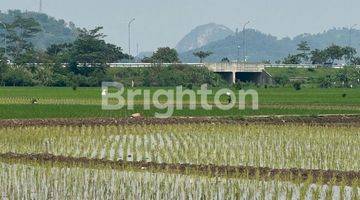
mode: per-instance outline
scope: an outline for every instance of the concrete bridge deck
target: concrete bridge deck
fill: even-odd
[[[238,80],[243,81],[264,82],[264,77],[270,74],[265,73],[265,64],[237,63],[181,63],[181,65],[186,65],[196,67],[205,67],[214,72],[219,74],[230,83],[236,83]],[[170,66],[175,63],[163,63],[159,64],[153,63],[109,63],[109,67],[132,68],[144,68],[153,67],[158,65],[163,66]]]
[[[247,64],[241,63],[208,63],[204,65],[211,71],[218,72],[260,72],[262,72],[265,68],[266,67],[262,64],[255,64],[245,63]]]
[[[196,67],[207,67],[210,71],[219,72],[230,72],[234,71],[239,72],[261,72],[265,69],[265,65],[261,64],[239,63],[181,63],[181,65],[186,65]],[[160,65],[161,66],[170,66],[175,64],[173,63],[163,63],[159,64],[153,63],[109,63],[109,66],[112,67],[117,68],[115,67],[124,68],[145,68],[152,67]]]
[[[226,80],[230,83],[234,84],[238,81],[247,82],[266,83],[270,81],[271,76],[265,71],[265,66],[262,64],[240,63],[209,63],[211,64],[206,64],[206,66],[209,70],[219,74]]]

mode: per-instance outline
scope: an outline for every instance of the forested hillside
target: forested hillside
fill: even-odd
[[[23,12],[19,10],[11,10],[4,13],[0,11],[0,20],[8,24],[15,20],[15,18],[19,16],[23,18],[32,18],[39,23],[41,27],[41,31],[35,35],[36,36],[30,39],[36,49],[44,50],[54,44],[70,43],[75,41],[78,33],[77,28],[72,22],[66,22],[61,19],[56,19],[47,15],[42,13],[32,12]],[[1,29],[0,33],[3,34],[3,29]],[[0,45],[3,46],[3,44],[1,41]]]
[[[311,49],[322,49],[334,44],[341,46],[350,46],[350,30],[346,28],[334,28],[322,33],[314,34],[302,34],[293,38],[280,38],[252,29],[246,29],[246,54],[249,62],[255,62],[269,61],[274,62],[296,52],[297,46],[301,41],[307,41]],[[214,53],[205,60],[208,61],[217,62],[224,58],[228,58],[231,60],[235,60],[239,58],[242,60],[244,56],[244,47],[243,43],[244,35],[242,31],[237,34],[234,34],[224,39],[212,42],[200,48],[196,49],[180,54],[180,57],[183,62],[198,62],[199,60],[193,54],[193,52],[202,51],[208,51]],[[355,48],[359,53],[360,47],[360,30],[352,30],[351,39],[351,46]]]

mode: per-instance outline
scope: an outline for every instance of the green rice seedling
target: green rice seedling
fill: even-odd
[[[355,180],[351,183],[344,181],[340,183],[334,178],[324,186],[326,180],[320,178],[315,181],[311,173],[305,181],[295,175],[287,177],[278,174],[271,178],[264,179],[259,171],[252,175],[248,169],[243,173],[239,172],[230,176],[227,170],[221,178],[211,173],[209,164],[219,166],[233,166],[266,167],[280,169],[287,169],[291,168],[354,171],[359,170],[360,164],[356,158],[360,157],[360,127],[342,126],[315,126],[290,124],[286,125],[262,125],[210,124],[187,125],[139,125],[117,126],[57,126],[0,128],[0,155],[11,152],[19,154],[39,154],[46,153],[73,158],[85,157],[90,158],[99,158],[112,161],[122,160],[131,162],[145,160],[149,162],[173,164],[189,164],[208,165],[208,170],[196,172],[189,166],[181,176],[175,169],[135,169],[128,165],[118,169],[112,169],[105,166],[71,167],[58,164],[56,166],[39,163],[30,165],[18,163],[7,164],[0,159],[0,182],[6,181],[10,184],[0,185],[0,191],[6,198],[21,199],[39,199],[56,198],[63,199],[80,193],[79,198],[86,199],[114,198],[123,199],[153,198],[170,199],[181,197],[186,198],[224,199],[241,198],[248,199],[277,198],[292,199],[320,198],[331,199],[337,197],[355,200],[359,194],[359,181]]]

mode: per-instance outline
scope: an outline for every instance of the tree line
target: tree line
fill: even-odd
[[[298,53],[296,54],[290,54],[285,58],[281,61],[276,62],[278,63],[289,64],[296,64],[309,63],[317,65],[326,66],[330,66],[334,65],[336,61],[344,60],[347,65],[360,65],[360,57],[356,56],[357,54],[356,49],[348,46],[344,47],[339,46],[334,44],[324,49],[317,49],[311,50],[310,46],[307,41],[303,41],[297,45],[297,49]]]
[[[177,49],[166,47],[161,47],[156,50],[151,57],[146,57],[141,60],[141,62],[146,63],[181,63],[178,53],[176,50]],[[197,51],[193,53],[193,55],[199,58],[199,62],[202,63],[205,61],[203,60],[213,54],[212,52],[208,51]]]
[[[36,85],[47,86],[71,86],[75,88],[79,86],[100,86],[102,81],[118,81],[128,84],[134,82],[135,85],[142,86],[167,86],[175,84],[191,86],[192,85],[201,85],[202,82],[212,85],[224,84],[224,82],[221,77],[204,69],[198,69],[182,66],[176,50],[168,47],[160,48],[149,58],[142,60],[153,63],[174,63],[174,66],[165,68],[160,66],[152,69],[136,69],[132,70],[114,69],[109,68],[108,63],[118,62],[122,60],[133,60],[133,57],[124,53],[121,47],[111,44],[105,42],[105,36],[102,32],[103,27],[97,27],[91,30],[83,29],[78,29],[78,35],[75,41],[71,43],[53,44],[45,50],[36,49],[31,41],[34,36],[43,30],[38,22],[32,18],[25,18],[19,14],[12,22],[6,24],[6,31],[0,32],[0,38],[6,37],[7,44],[0,49],[0,84],[8,86],[32,86]],[[203,59],[205,55],[200,55],[199,58]],[[7,62],[11,59],[11,63]]]
[[[41,27],[38,22],[31,18],[25,18],[18,16],[10,23],[6,24],[7,30],[1,36],[6,37],[7,41],[6,47],[1,48],[0,53],[1,62],[0,65],[0,83],[3,85],[34,85],[57,86],[82,85],[89,86],[99,85],[102,80],[106,78],[106,64],[126,58],[132,57],[123,53],[121,48],[112,44],[106,43],[104,39],[105,35],[101,33],[102,27],[98,27],[92,30],[83,29],[79,29],[79,34],[76,40],[72,43],[57,44],[51,45],[46,51],[36,50],[31,42],[31,38],[35,36],[38,32],[42,31]],[[7,60],[12,60],[10,65]]]
[[[6,37],[7,45],[0,48],[0,85],[13,86],[33,86],[37,85],[46,86],[71,86],[75,88],[79,86],[100,86],[102,81],[124,81],[128,84],[140,86],[167,86],[175,84],[180,85],[200,85],[204,82],[214,86],[220,85],[225,83],[220,76],[205,69],[198,69],[182,66],[176,50],[168,47],[163,47],[156,50],[152,56],[143,59],[142,62],[159,63],[174,63],[174,66],[165,68],[161,66],[149,69],[109,69],[108,63],[118,62],[122,60],[133,60],[133,57],[124,53],[121,47],[105,42],[105,36],[102,32],[103,27],[97,27],[91,30],[83,29],[78,29],[78,35],[74,42],[59,44],[53,44],[45,50],[36,49],[31,41],[36,34],[43,31],[41,26],[37,21],[32,18],[26,18],[22,16],[17,16],[10,22],[5,24],[6,30],[0,31],[0,38]],[[333,45],[323,50],[314,49],[312,52],[307,42],[302,42],[298,47],[298,54],[294,55],[290,55],[282,62],[290,64],[296,64],[310,62],[317,64],[326,64],[328,61],[333,63],[337,60],[344,59],[353,64],[358,64],[360,59],[356,55],[356,50],[352,48]],[[212,52],[199,51],[193,54],[198,57],[200,62],[212,54]],[[348,75],[341,75],[344,83],[351,82],[347,80]],[[321,82],[327,82],[327,84],[335,79],[329,78]],[[229,62],[229,59],[223,58],[222,62]],[[282,82],[281,78],[276,82]],[[7,62],[11,59],[11,63]]]

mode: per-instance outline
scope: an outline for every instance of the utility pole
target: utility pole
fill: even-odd
[[[42,0],[39,0],[39,13],[42,13]]]
[[[0,20],[0,25],[1,23],[5,31],[4,34],[4,44],[5,42],[4,50],[5,54],[4,55],[6,58],[7,54],[7,28],[6,24],[1,21]]]
[[[237,55],[236,59],[237,65],[239,65],[240,57],[240,41],[239,34],[239,30],[240,29],[236,28],[235,39],[237,40],[235,40],[237,44],[236,46],[237,50]]]
[[[240,50],[241,46],[239,44],[237,47],[237,64],[239,64],[240,60]]]
[[[136,48],[136,62],[139,62],[139,43],[137,43]]]
[[[139,54],[139,44],[137,42],[137,45],[136,56],[140,55]]]
[[[349,35],[349,47],[352,47],[352,31],[357,25],[358,24],[353,24],[355,25],[350,26]]]
[[[246,26],[251,22],[249,21],[245,23],[243,27],[243,49],[244,63],[246,63],[247,59],[247,55],[245,54],[247,54],[246,50],[247,52],[246,45]]]
[[[131,25],[135,20],[135,18],[134,18],[130,20],[128,24],[128,35],[129,33],[128,37],[128,41],[129,55],[131,55]]]

